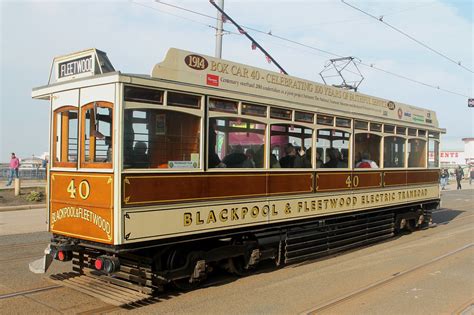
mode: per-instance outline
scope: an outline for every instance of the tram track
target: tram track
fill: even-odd
[[[318,314],[323,311],[330,309],[349,301],[357,297],[370,292],[392,282],[421,269],[430,266],[437,262],[457,254],[474,246],[474,243],[470,243],[451,251],[446,253],[438,256],[426,262],[420,264],[413,267],[397,273],[393,274],[389,277],[383,279],[353,291],[338,297],[327,302],[310,309],[304,311],[301,314],[311,315]]]
[[[50,285],[52,286],[47,286],[45,287],[28,290],[19,291],[5,294],[0,295],[0,300],[5,299],[11,298],[15,297],[28,295],[41,292],[48,291],[60,288],[64,288],[64,286],[58,285]]]

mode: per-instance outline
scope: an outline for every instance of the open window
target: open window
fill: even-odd
[[[200,167],[200,141],[201,117],[177,111],[157,109],[126,109],[124,112],[124,125],[123,162],[124,168],[150,168],[173,169],[196,169]]]
[[[359,133],[355,135],[355,145],[354,150],[355,168],[379,168],[380,162],[380,154],[381,136],[375,134],[369,133]]]
[[[71,106],[65,106],[55,110],[53,118],[53,129],[52,162],[53,167],[77,167],[78,149],[78,111],[77,107]]]
[[[271,145],[270,168],[312,168],[312,142],[313,130],[302,126],[281,124],[271,126]]]
[[[350,133],[345,131],[334,129],[320,129],[317,131],[316,154],[316,168],[349,168],[350,137]]]
[[[266,124],[246,119],[228,118],[209,118],[208,145],[208,168],[263,168],[265,159],[265,132]]]
[[[81,157],[81,167],[90,168],[112,168],[113,136],[113,104],[108,102],[93,102],[82,107],[81,112],[81,138],[82,142]]]

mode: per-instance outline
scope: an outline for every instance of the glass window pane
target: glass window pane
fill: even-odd
[[[312,168],[312,163],[311,157],[312,149],[312,129],[306,128],[301,126],[285,125],[271,125],[271,145],[270,168]]]
[[[355,129],[368,130],[368,122],[364,121],[362,121],[356,120],[355,123]]]
[[[168,92],[167,97],[167,105],[185,107],[196,108],[200,108],[201,98],[201,97],[202,96],[179,93],[172,92]]]
[[[389,168],[404,167],[405,163],[405,139],[400,137],[389,136],[391,137],[385,137],[384,142],[384,167]]]
[[[431,168],[438,168],[439,166],[439,142],[432,139],[430,139],[429,142],[428,162],[428,166]]]
[[[395,126],[391,125],[384,125],[384,132],[387,133],[394,133],[395,131]]]
[[[271,118],[275,118],[287,120],[291,120],[291,116],[292,112],[291,110],[287,110],[278,108],[271,108],[270,115]]]
[[[406,135],[406,129],[407,128],[398,126],[396,130],[396,133],[400,135]]]
[[[124,168],[171,168],[192,169],[199,168],[200,154],[200,117],[184,113],[166,110],[152,109],[126,109],[124,115]]]
[[[336,127],[340,127],[351,128],[351,121],[350,119],[340,118],[336,118]]]
[[[412,128],[408,128],[408,135],[411,136],[417,136],[417,130]]]
[[[366,133],[355,134],[355,147],[354,151],[355,157],[355,168],[378,168],[380,164],[380,147],[381,137],[377,135]]]
[[[129,101],[149,103],[158,104],[163,104],[163,91],[159,90],[146,88],[129,86],[125,86],[124,93],[124,97],[125,101]]]
[[[265,159],[265,124],[249,120],[230,118],[212,118],[209,120],[208,149],[208,168],[263,168]]]
[[[314,121],[314,114],[310,113],[308,113],[296,111],[295,114],[295,121],[302,122],[313,123]]]
[[[238,102],[234,101],[211,98],[209,100],[209,109],[212,111],[217,111],[231,113],[237,113],[238,111]]]
[[[334,125],[334,118],[333,116],[321,115],[317,115],[317,124],[323,125],[327,125],[332,126]]]
[[[408,143],[408,167],[426,167],[426,141],[417,139],[410,139]]]
[[[98,105],[93,106],[85,111],[84,150],[84,162],[91,163],[112,163],[112,109]]]
[[[317,133],[316,152],[316,168],[349,168],[349,155],[350,133],[333,129],[319,129]]]
[[[255,116],[266,117],[267,113],[267,108],[266,106],[247,104],[242,104],[242,114],[245,115],[250,115]]]
[[[78,109],[72,110],[61,110],[55,114],[55,130],[53,151],[55,156],[53,162],[76,162],[78,157]],[[59,164],[54,166],[60,166]]]
[[[418,130],[418,136],[421,137],[426,137],[426,130]]]
[[[382,131],[382,124],[378,123],[370,123],[370,129],[371,131],[380,132]]]

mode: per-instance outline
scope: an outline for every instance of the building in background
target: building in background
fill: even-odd
[[[464,143],[464,154],[465,164],[469,165],[473,164],[474,166],[474,138],[463,138],[462,140]]]

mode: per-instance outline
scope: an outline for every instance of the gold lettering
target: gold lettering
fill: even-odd
[[[245,219],[245,215],[246,216],[248,212],[248,208],[246,207],[242,207],[241,211],[241,215],[242,219]]]
[[[226,222],[228,219],[228,210],[226,209],[222,209],[224,210],[221,210],[219,214],[219,218],[221,222]]]
[[[237,210],[239,208],[232,208],[231,211],[231,219],[232,221],[237,220],[239,220],[239,215],[238,217]]]
[[[207,224],[212,223],[216,223],[217,221],[215,214],[213,210],[210,210],[208,216],[207,220]]]
[[[254,219],[255,218],[257,217],[259,213],[259,209],[258,206],[253,206],[251,211],[251,215]]]
[[[196,216],[196,223],[197,225],[201,225],[204,224],[204,220],[201,219],[201,215],[200,211],[197,211]]]
[[[264,217],[268,216],[270,209],[268,205],[264,205],[262,208],[262,214]]]

